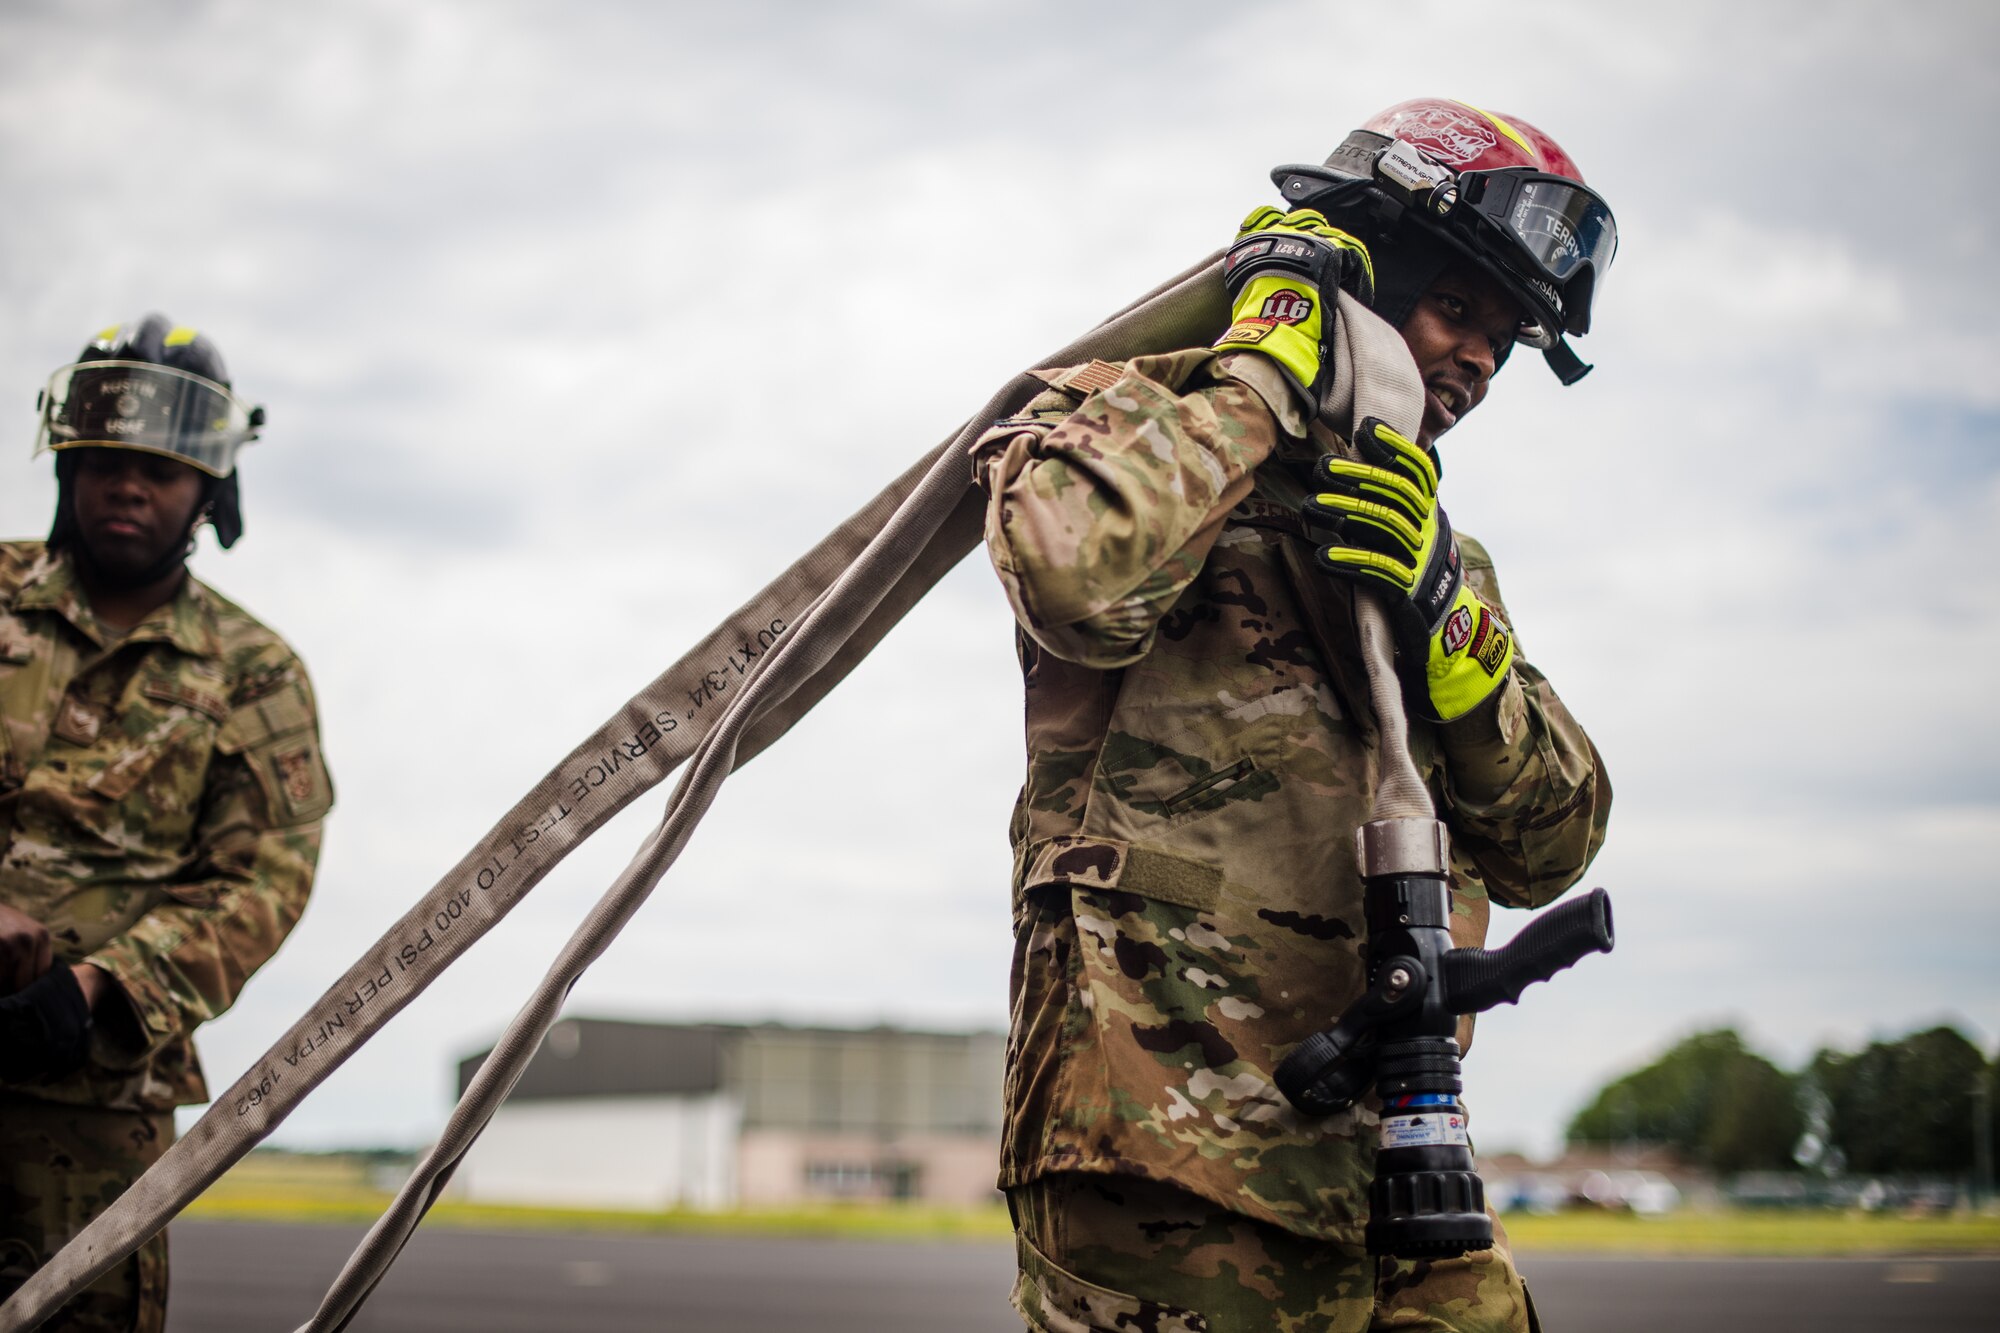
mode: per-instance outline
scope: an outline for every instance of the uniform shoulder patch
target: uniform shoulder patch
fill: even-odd
[[[314,821],[324,816],[333,804],[333,789],[315,738],[309,731],[280,738],[246,753],[246,759],[261,788],[274,820],[288,826]]]
[[[316,787],[311,746],[302,746],[278,751],[272,757],[283,792],[290,802],[301,806],[311,799]]]
[[[1040,369],[1028,372],[1035,378],[1080,400],[1090,394],[1109,387],[1123,377],[1124,368],[1117,364],[1096,359],[1078,366]]]

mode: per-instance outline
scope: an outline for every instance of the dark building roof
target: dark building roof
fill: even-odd
[[[551,1029],[508,1097],[512,1101],[597,1096],[714,1092],[722,1086],[721,1028],[712,1025],[672,1026],[640,1022],[564,1018]],[[458,1085],[460,1096],[492,1050],[488,1049],[459,1062]]]
[[[838,1029],[781,1025],[669,1024],[566,1017],[553,1027],[510,1094],[509,1103],[565,1101],[607,1097],[727,1093],[738,1103],[746,1126],[884,1132],[986,1132],[998,1129],[1004,1037],[997,1032],[953,1033],[912,1031],[894,1028]],[[461,1095],[491,1049],[459,1062],[458,1082]]]

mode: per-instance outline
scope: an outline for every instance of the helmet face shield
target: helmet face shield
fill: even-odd
[[[1499,247],[1498,259],[1521,272],[1545,297],[1554,295],[1553,312],[1560,317],[1551,333],[1585,333],[1589,330],[1591,306],[1597,286],[1613,260],[1617,245],[1616,223],[1608,206],[1593,190],[1569,178],[1526,169],[1503,169],[1484,172],[1468,172],[1459,178],[1459,200],[1446,225],[1462,220]]]
[[[36,452],[86,446],[125,448],[173,457],[217,478],[232,474],[238,449],[255,437],[262,414],[217,382],[172,367],[140,361],[102,360],[71,364],[53,374],[43,394]]]

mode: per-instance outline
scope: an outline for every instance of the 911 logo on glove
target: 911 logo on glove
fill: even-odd
[[[1474,623],[1471,609],[1460,605],[1447,620],[1441,631],[1442,644],[1446,655],[1453,655],[1463,649],[1472,636]]]
[[[1266,297],[1258,316],[1282,324],[1297,324],[1309,317],[1314,309],[1312,298],[1295,288],[1282,288]]]

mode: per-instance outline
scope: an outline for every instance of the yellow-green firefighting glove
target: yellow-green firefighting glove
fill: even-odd
[[[1224,282],[1233,299],[1231,326],[1213,345],[1223,350],[1250,349],[1269,355],[1313,402],[1318,403],[1331,328],[1326,295],[1344,287],[1366,303],[1373,300],[1374,276],[1370,254],[1364,242],[1330,224],[1319,211],[1308,209],[1286,213],[1265,205],[1248,214],[1224,260]]]
[[[1446,515],[1436,501],[1440,469],[1436,457],[1375,418],[1365,418],[1358,433],[1359,463],[1330,455],[1319,459],[1315,476],[1330,489],[1307,498],[1303,511],[1308,526],[1332,538],[1315,553],[1320,564],[1331,572],[1386,595],[1402,675],[1433,719],[1447,721],[1463,716],[1494,693],[1504,681],[1515,652],[1510,628],[1464,582],[1458,549]]]

